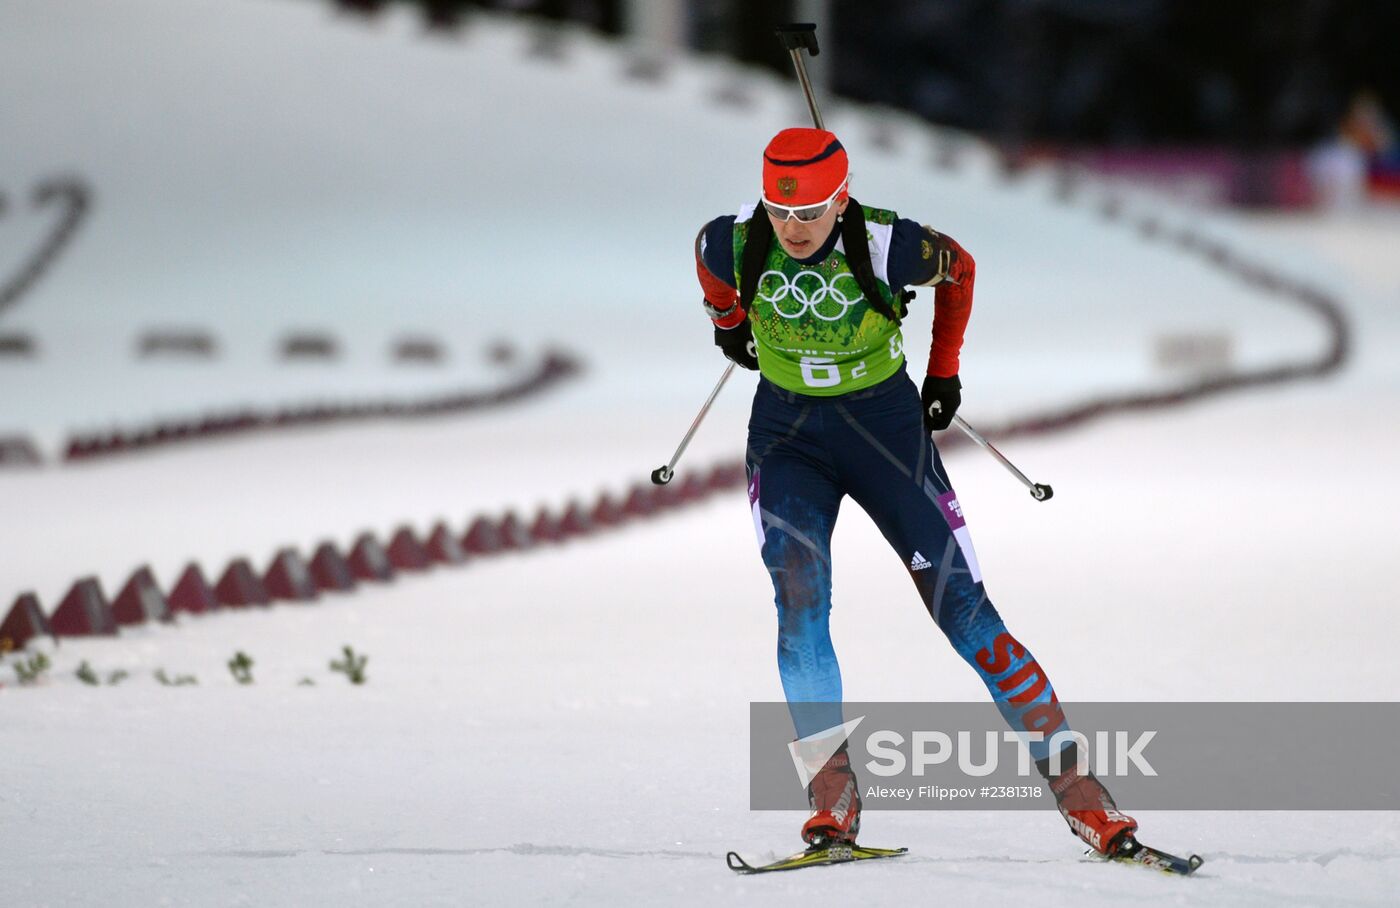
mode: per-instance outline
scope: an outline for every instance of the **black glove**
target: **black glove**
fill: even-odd
[[[726,329],[715,325],[715,344],[720,347],[727,358],[744,369],[755,370],[759,368],[755,344],[750,323],[746,320],[732,328]]]
[[[950,377],[927,376],[923,382],[921,396],[924,424],[927,431],[939,431],[948,428],[961,402],[961,385],[957,374]]]

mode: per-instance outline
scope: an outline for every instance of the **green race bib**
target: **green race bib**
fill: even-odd
[[[781,388],[818,397],[840,395],[873,386],[895,374],[903,365],[903,342],[899,326],[876,311],[865,298],[839,244],[822,262],[805,266],[789,256],[774,237],[749,313],[762,374]],[[895,212],[865,207],[865,215],[873,262],[883,263]],[[739,219],[734,228],[735,281],[738,286],[748,223]],[[884,268],[877,265],[876,272],[880,291],[890,305],[898,311],[888,284],[881,278]]]

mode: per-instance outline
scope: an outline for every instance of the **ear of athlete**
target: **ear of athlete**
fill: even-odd
[[[716,324],[714,330],[716,346],[720,347],[726,357],[737,365],[749,370],[757,370],[759,366],[750,322],[746,319],[731,328],[724,328]]]
[[[940,431],[948,428],[961,402],[961,384],[957,374],[946,377],[928,375],[924,380],[921,391],[924,424],[927,431]]]

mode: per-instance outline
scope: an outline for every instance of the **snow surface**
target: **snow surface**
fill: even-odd
[[[0,326],[36,337],[40,358],[0,361],[0,433],[27,431],[55,448],[65,432],[233,407],[422,393],[503,381],[484,350],[504,338],[529,357],[560,344],[586,359],[585,376],[516,408],[451,418],[298,429],[65,467],[0,472],[0,598],[33,588],[50,610],[75,576],[96,573],[110,594],[142,562],[167,585],[191,557],[209,566],[332,538],[619,490],[665,460],[722,368],[697,305],[690,243],[704,219],[733,210],[756,190],[758,150],[773,131],[806,116],[791,83],[698,58],[668,68],[660,85],[628,78],[629,50],[583,34],[482,15],[457,38],[430,35],[397,11],[368,24],[291,0],[5,0],[0,12],[0,274],[9,275],[50,223],[26,198],[37,181],[71,172],[93,186],[96,206],[72,246]],[[756,860],[795,849],[800,816],[747,810],[747,703],[777,697],[771,599],[741,495],[583,543],[441,571],[305,606],[211,616],[60,646],[47,684],[1,689],[0,893],[12,905],[812,904],[1394,904],[1400,887],[1400,821],[1393,813],[1137,812],[1146,841],[1208,858],[1190,881],[1087,861],[1055,813],[870,813],[865,838],[912,848],[900,861],[746,880],[721,866],[731,847]],[[1206,230],[1295,275],[1336,288],[1354,322],[1355,357],[1341,376],[1016,442],[1007,453],[1058,494],[1041,506],[975,449],[948,458],[995,601],[1070,700],[1390,700],[1400,688],[1394,594],[1400,272],[1395,214],[1267,220],[1188,211],[1139,194],[1129,204]],[[889,112],[827,102],[828,121],[850,148],[858,195],[944,228],[978,256],[978,304],[964,354],[965,416],[981,426],[1101,392],[1167,386],[1151,355],[1161,333],[1229,333],[1242,368],[1316,353],[1327,340],[1315,320],[1093,212],[1100,185],[1074,206],[1055,203],[1049,174],[1002,182],[991,156],[968,139],[954,172],[930,165],[947,136]],[[979,700],[985,691],[937,633],[872,524],[852,506],[837,527],[834,631],[851,700]],[[693,467],[740,456],[752,376],[737,377],[686,455]],[[135,337],[161,325],[206,328],[221,340],[215,363],[135,360]],[[274,345],[290,329],[327,329],[347,352],[336,364],[278,364]],[[440,367],[392,366],[391,339],[415,331],[441,338],[453,355]],[[369,684],[354,688],[325,669],[346,642],[369,654]],[[80,662],[133,675],[118,687],[88,688],[72,675]],[[256,685],[237,687],[223,666],[236,649],[254,656]],[[198,675],[198,687],[164,688],[150,678],[154,669]],[[715,100],[737,84],[750,98],[740,109]],[[530,53],[557,36],[563,60]]]

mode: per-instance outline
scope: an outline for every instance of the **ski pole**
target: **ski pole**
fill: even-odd
[[[819,50],[816,34],[816,25],[812,23],[795,23],[778,26],[776,33],[783,45],[789,52],[808,105],[816,129],[825,129],[802,54],[803,49],[809,50],[812,56],[818,56]]]
[[[818,52],[814,24],[794,24],[779,27],[776,31],[780,39],[790,52],[817,128],[822,128],[822,121],[801,52],[805,47],[815,56]],[[724,372],[668,463],[651,472],[651,481],[657,485],[667,484],[674,477],[674,468],[711,407],[718,394],[733,372],[735,364],[731,362]]]
[[[674,474],[674,469],[692,438],[698,429],[724,385],[730,377],[735,367],[735,363],[730,362],[680,443],[669,463],[658,468],[651,473],[651,481],[657,485],[668,484]]]
[[[1053,495],[1053,488],[1047,484],[1034,483],[1023,473],[983,436],[969,425],[962,417],[955,414],[952,421],[971,439],[990,453],[1029,490],[1032,497],[1039,501],[1049,500]]]

